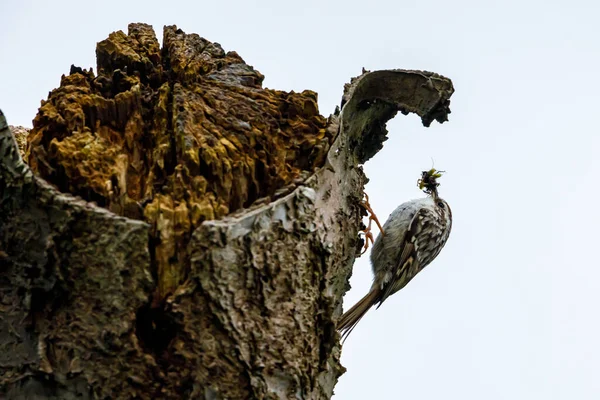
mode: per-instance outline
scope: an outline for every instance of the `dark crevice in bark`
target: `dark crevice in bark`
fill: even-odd
[[[151,298],[149,303],[139,308],[136,314],[136,334],[144,350],[152,354],[159,360],[168,359],[164,354],[181,327],[165,309],[165,304],[151,305]]]

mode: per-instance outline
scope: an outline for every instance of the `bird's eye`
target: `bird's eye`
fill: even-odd
[[[442,201],[438,201],[437,204],[440,208],[445,208],[445,206],[443,202]]]

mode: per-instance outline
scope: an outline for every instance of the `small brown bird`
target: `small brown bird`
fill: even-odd
[[[374,281],[369,293],[350,309],[344,313],[338,322],[338,329],[345,339],[360,320],[373,305],[377,304],[377,308],[390,296],[401,289],[425,267],[434,260],[444,246],[450,234],[452,223],[452,215],[451,210],[447,202],[438,196],[436,179],[441,176],[441,172],[433,169],[424,172],[418,183],[420,188],[424,190],[428,197],[411,201],[404,203],[394,210],[383,226],[383,232],[377,237],[370,256],[374,275]]]

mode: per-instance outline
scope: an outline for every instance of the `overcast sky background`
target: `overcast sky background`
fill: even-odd
[[[40,103],[73,65],[95,68],[95,44],[114,30],[127,31],[128,22],[150,22],[162,40],[162,26],[172,24],[234,50],[266,76],[265,87],[293,91],[317,90],[321,113],[328,116],[340,102],[344,84],[364,67],[371,70],[397,68],[431,70],[453,79],[456,91],[452,98],[450,122],[423,128],[417,115],[398,116],[388,124],[389,138],[383,150],[365,165],[371,202],[382,222],[399,203],[422,196],[415,183],[421,171],[434,165],[446,171],[439,193],[453,206],[454,227],[446,248],[432,264],[378,310],[369,312],[343,347],[342,362],[348,370],[337,385],[335,399],[485,400],[508,399],[600,399],[600,263],[597,258],[600,209],[598,202],[600,85],[600,3],[589,1],[329,1],[210,1],[82,1],[0,0],[0,105],[10,124],[30,126]],[[356,262],[346,308],[365,294],[371,283],[370,265],[366,255]]]

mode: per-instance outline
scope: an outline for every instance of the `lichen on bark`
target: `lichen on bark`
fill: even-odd
[[[165,27],[162,49],[149,25],[131,23],[128,34],[116,32],[97,45],[97,74],[74,66],[40,108],[30,131],[24,164],[12,135],[0,114],[0,253],[2,305],[0,323],[0,394],[43,396],[47,398],[93,398],[318,399],[331,397],[336,380],[342,372],[335,323],[360,241],[357,235],[363,211],[359,204],[366,179],[359,165],[379,151],[387,133],[385,123],[399,111],[418,113],[425,124],[446,120],[453,83],[445,77],[421,71],[366,71],[345,87],[342,110],[326,119],[319,114],[315,92],[290,93],[262,88],[263,76],[233,52],[225,52],[220,45],[170,26]]]

